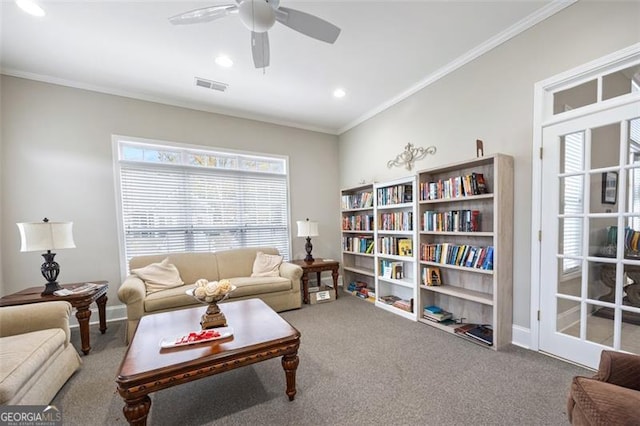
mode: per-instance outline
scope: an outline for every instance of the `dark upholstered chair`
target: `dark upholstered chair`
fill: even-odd
[[[591,378],[578,376],[574,377],[572,381],[567,404],[567,412],[570,422],[574,425],[605,425],[609,426],[620,425],[640,425],[640,356],[636,355],[604,350],[601,354],[600,364],[597,374]]]

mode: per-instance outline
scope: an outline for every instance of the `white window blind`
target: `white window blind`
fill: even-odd
[[[579,215],[583,213],[583,175],[576,175],[564,178],[564,188],[563,197],[565,218],[563,222],[563,254],[566,256],[580,256],[582,252],[582,217],[570,217],[573,215]],[[564,136],[564,171],[568,173],[582,171],[584,162],[584,133],[580,132]],[[581,264],[581,260],[564,257],[562,261],[563,269],[563,274],[568,274],[577,270]]]
[[[254,246],[276,247],[285,258],[289,258],[289,238],[288,189],[285,158],[258,156],[153,145],[119,141],[119,166],[124,248],[126,263],[132,256],[173,252],[202,252]]]

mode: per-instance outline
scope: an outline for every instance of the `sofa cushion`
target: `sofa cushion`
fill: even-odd
[[[250,277],[253,269],[253,265],[255,261],[257,251],[272,255],[278,255],[278,249],[266,247],[255,247],[253,248],[241,248],[216,252],[215,256],[217,260],[219,275],[219,279],[238,277]],[[201,276],[201,278],[206,276]]]
[[[251,277],[279,277],[279,267],[283,260],[283,257],[279,255],[274,255],[266,254],[260,251],[257,251],[256,255],[252,270]]]
[[[194,288],[194,285],[188,285],[172,288],[154,293],[148,294],[144,301],[144,308],[145,312],[152,312],[194,305],[202,305],[199,301],[192,296],[186,294],[186,290]]]
[[[159,262],[168,256],[170,263],[176,266],[180,273],[181,278],[184,282],[189,284],[194,283],[200,278],[204,278],[210,281],[215,281],[220,279],[218,271],[218,266],[215,253],[207,252],[183,252],[179,253],[172,253],[161,255],[155,255],[139,256],[131,258],[129,266],[131,270],[143,267],[152,263]]]
[[[48,360],[56,357],[64,350],[66,338],[65,330],[59,329],[46,329],[27,333],[0,338],[0,404],[6,404],[28,381],[41,374],[41,370]]]
[[[281,291],[289,291],[292,287],[291,279],[279,277],[236,277],[229,279],[232,285],[237,286],[236,290],[232,292],[230,297],[231,299],[250,295],[255,295],[267,293],[271,293]]]
[[[578,376],[573,379],[571,386],[571,394],[575,402],[577,408],[586,418],[590,419],[591,424],[636,424],[628,422],[640,419],[640,405],[637,404],[640,400],[640,391],[630,389],[603,382],[596,379]]]
[[[131,273],[138,276],[145,284],[147,294],[183,285],[184,283],[180,277],[180,273],[175,265],[169,263],[169,259],[168,257],[158,263],[152,263],[144,267],[132,270]]]

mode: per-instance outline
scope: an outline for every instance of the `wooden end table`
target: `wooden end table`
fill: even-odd
[[[85,355],[89,354],[91,348],[90,344],[89,321],[91,314],[89,307],[95,301],[98,307],[100,326],[100,331],[103,335],[107,331],[106,318],[106,310],[108,283],[107,281],[89,281],[99,285],[96,288],[82,293],[65,296],[47,295],[42,295],[43,286],[35,287],[31,287],[15,293],[0,298],[0,307],[20,305],[35,303],[55,301],[68,301],[76,310],[76,317],[78,321],[81,337],[81,350]],[[61,287],[72,290],[86,283],[61,284]]]
[[[326,259],[315,259],[311,263],[304,260],[294,260],[290,262],[297,265],[303,269],[302,279],[303,289],[303,301],[305,304],[309,304],[309,287],[308,283],[309,279],[308,273],[317,272],[317,280],[319,287],[321,283],[321,273],[324,271],[332,271],[333,285],[336,299],[338,299],[338,278],[339,262],[334,260]]]
[[[234,334],[224,339],[171,348],[161,348],[159,343],[164,339],[176,338],[201,329],[200,320],[207,307],[190,308],[148,315],[142,317],[121,364],[116,381],[118,392],[126,403],[123,412],[130,425],[145,425],[151,405],[150,393],[280,356],[286,379],[286,394],[291,402],[296,394],[295,378],[299,360],[297,354],[300,343],[300,333],[259,298],[222,303],[219,306]],[[206,399],[209,395],[201,395]]]

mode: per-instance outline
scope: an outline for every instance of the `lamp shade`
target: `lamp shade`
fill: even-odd
[[[318,222],[314,222],[308,219],[306,220],[301,220],[297,221],[298,227],[298,237],[318,237]]]
[[[17,223],[20,232],[21,240],[21,252],[25,252],[60,249],[75,248],[72,231],[73,222],[34,222],[30,223]]]

